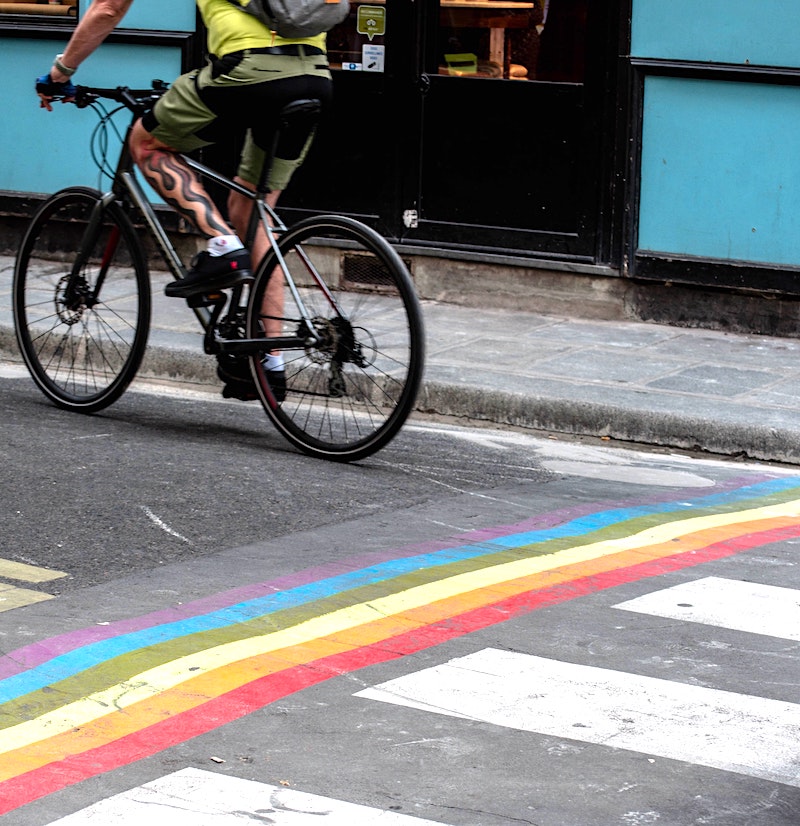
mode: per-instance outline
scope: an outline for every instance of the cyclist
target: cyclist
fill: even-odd
[[[194,257],[186,278],[166,284],[166,295],[186,298],[251,280],[251,259],[260,260],[268,248],[265,233],[261,230],[252,250],[245,250],[240,239],[245,234],[252,202],[240,194],[231,193],[228,202],[229,224],[196,176],[178,155],[215,143],[234,132],[246,136],[235,181],[255,190],[271,140],[278,112],[288,103],[301,98],[318,98],[326,108],[331,102],[332,84],[325,48],[325,35],[293,40],[281,38],[254,17],[237,9],[229,0],[195,0],[208,32],[207,41],[209,56],[206,66],[179,76],[148,114],[135,123],[130,141],[133,157],[148,182],[169,205],[189,220],[207,240],[207,248]],[[53,98],[73,94],[72,76],[121,21],[134,0],[94,0],[81,18],[62,54],[57,55],[48,73],[36,80],[41,106],[51,112]],[[303,135],[294,146],[283,142],[270,170],[268,202],[274,206],[295,170],[302,164],[314,135]],[[280,353],[268,354],[264,367],[279,374],[284,369]],[[282,307],[282,284],[276,279],[268,299],[276,309]],[[281,331],[266,329],[266,335],[277,335]],[[235,391],[225,395],[242,397]]]

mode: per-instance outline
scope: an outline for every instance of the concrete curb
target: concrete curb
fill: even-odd
[[[421,412],[476,420],[489,423],[578,436],[587,436],[676,449],[708,452],[721,455],[800,465],[800,444],[797,439],[797,433],[782,427],[750,422],[723,421],[655,410],[635,409],[612,403],[593,401],[577,401],[561,397],[533,396],[501,391],[486,391],[476,388],[425,382],[419,397],[417,407]]]
[[[772,421],[768,410],[755,417],[752,409],[735,407],[718,400],[706,400],[687,415],[676,410],[673,399],[636,390],[621,389],[615,392],[557,380],[537,382],[538,391],[521,392],[490,385],[478,375],[472,385],[464,380],[462,371],[429,369],[420,392],[416,408],[418,412],[531,430],[610,439],[631,443],[791,464],[800,464],[800,437],[780,420]],[[203,353],[199,347],[190,349],[149,344],[140,373],[143,377],[200,384],[210,388],[219,386],[215,361]],[[0,357],[7,361],[22,362],[12,326],[0,324]]]

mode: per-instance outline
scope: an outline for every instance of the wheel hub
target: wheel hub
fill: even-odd
[[[55,302],[55,310],[62,322],[70,326],[78,323],[81,319],[85,310],[93,304],[87,285],[83,279],[70,290],[71,275],[67,274],[61,277],[56,287]]]

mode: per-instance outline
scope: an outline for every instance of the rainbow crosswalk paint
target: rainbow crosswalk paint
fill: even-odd
[[[800,535],[800,477],[758,478],[716,488],[707,495],[597,509],[597,504],[546,514],[516,525],[470,533],[451,544],[438,543],[324,568],[215,595],[189,605],[57,637],[17,650],[0,659],[0,814],[90,777],[153,754],[236,719],[303,688],[368,665],[400,657],[539,608],[624,583],[702,563]]]

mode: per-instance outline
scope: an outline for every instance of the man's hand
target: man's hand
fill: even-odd
[[[51,74],[47,74],[37,78],[35,87],[40,100],[40,107],[52,111],[52,101],[59,98],[63,104],[74,100],[76,92],[76,88],[69,79],[63,82],[57,82],[53,80]]]

